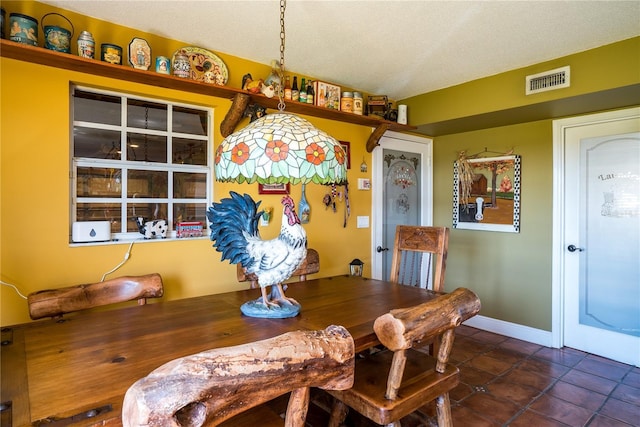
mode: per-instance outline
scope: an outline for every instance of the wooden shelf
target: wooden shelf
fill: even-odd
[[[278,98],[268,98],[261,94],[251,94],[243,90],[230,87],[203,83],[148,71],[138,70],[128,66],[111,64],[102,61],[83,58],[78,56],[37,47],[2,39],[0,43],[0,56],[27,62],[116,79],[145,84],[194,93],[229,99],[233,98],[239,93],[250,95],[252,103],[257,103],[271,109],[277,109]],[[416,130],[414,126],[404,125],[370,116],[363,116],[324,108],[292,101],[286,101],[286,111],[294,113],[377,128],[382,125],[389,130],[402,132]]]

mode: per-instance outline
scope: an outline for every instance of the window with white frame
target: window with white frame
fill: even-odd
[[[138,217],[144,222],[165,219],[168,225],[167,237],[176,237],[176,231],[187,225],[189,229],[188,236],[194,236],[193,224],[199,222],[206,228],[205,210],[212,191],[212,169],[211,162],[212,138],[211,134],[212,112],[209,108],[74,86],[71,91],[72,121],[73,128],[71,154],[72,181],[71,190],[71,222],[109,221],[113,239],[135,239],[141,237],[138,225]]]

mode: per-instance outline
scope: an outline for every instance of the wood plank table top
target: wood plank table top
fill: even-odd
[[[239,308],[246,301],[258,298],[260,292],[253,289],[102,311],[90,311],[64,317],[62,322],[51,319],[2,328],[1,364],[2,426],[53,426],[121,425],[120,414],[124,393],[133,383],[159,366],[173,359],[213,348],[236,345],[268,338],[293,330],[323,329],[332,324],[345,326],[354,338],[357,352],[378,344],[372,325],[376,318],[392,309],[412,306],[433,299],[437,294],[430,291],[360,277],[334,276],[290,284],[286,294],[300,302],[302,309],[298,317],[287,319],[262,319],[243,316]]]

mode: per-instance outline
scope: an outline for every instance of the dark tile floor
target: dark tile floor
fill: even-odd
[[[450,394],[454,427],[497,427],[502,426],[525,427],[582,427],[619,427],[640,426],[640,368],[620,363],[569,348],[554,349],[461,325],[457,330],[451,359],[461,370],[461,383]],[[326,404],[322,404],[325,410],[309,414],[307,426],[327,426]],[[345,427],[372,427],[374,424],[351,411],[345,423]],[[431,421],[411,416],[402,420],[402,427],[423,427],[436,425]]]
[[[510,426],[529,426],[533,427],[562,426],[619,427],[640,426],[640,368],[620,363],[569,348],[553,349],[465,326],[457,328],[451,361],[460,367],[462,383],[450,393],[453,419],[455,427]]]

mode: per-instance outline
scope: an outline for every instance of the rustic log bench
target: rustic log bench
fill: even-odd
[[[269,416],[270,412],[262,404],[291,391],[284,425],[290,427],[304,427],[309,401],[310,387],[339,390],[351,388],[353,381],[355,351],[353,338],[343,326],[330,326],[323,331],[300,331],[290,332],[268,339],[237,346],[214,349],[176,359],[161,366],[132,385],[125,394],[122,412],[123,427],[154,426],[215,426],[229,420],[225,425],[264,426],[271,425],[275,418],[276,424],[282,425],[282,418]]]
[[[146,298],[155,298],[163,296],[163,282],[160,274],[155,273],[141,276],[124,276],[101,282],[40,291],[29,294],[27,299],[30,317],[34,320],[46,317],[59,317],[64,314],[86,309],[137,299],[140,305],[146,304]]]

